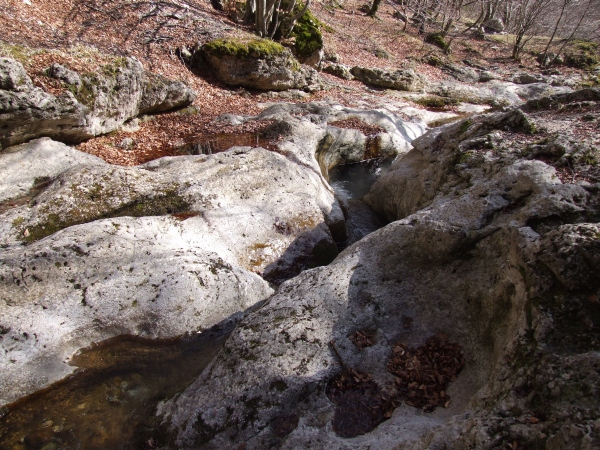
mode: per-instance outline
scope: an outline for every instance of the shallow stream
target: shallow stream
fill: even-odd
[[[203,154],[207,155],[225,151],[235,146],[244,146],[269,148],[269,140],[265,138],[258,132],[247,132],[249,133],[227,134],[212,134],[208,136],[199,136],[189,139],[187,143],[177,149],[176,153],[180,155],[196,155]]]
[[[74,374],[42,390],[0,409],[0,448],[13,450],[38,449],[48,450],[69,449],[149,449],[167,441],[169,437],[160,434],[160,428],[154,417],[157,403],[181,391],[199,376],[221,347],[233,328],[235,322],[231,321],[224,325],[218,325],[201,334],[170,340],[153,340],[130,336],[119,336],[96,344],[79,352],[74,357],[71,364],[78,367]]]
[[[340,250],[358,241],[367,235],[382,227],[385,223],[362,199],[369,191],[371,187],[377,179],[391,164],[392,159],[376,158],[352,164],[338,165],[329,171],[330,184],[338,196],[347,201],[347,215],[346,226],[348,239],[339,245]]]

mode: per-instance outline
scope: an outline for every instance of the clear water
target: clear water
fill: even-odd
[[[329,183],[337,194],[347,199],[359,199],[368,193],[371,187],[383,171],[388,168],[391,163],[391,159],[375,158],[351,164],[339,165],[329,171]]]
[[[228,134],[214,134],[203,136],[198,136],[189,140],[190,141],[175,151],[180,155],[188,155],[211,154],[222,152],[227,150],[235,146],[239,146],[260,147],[269,148],[269,140],[261,136],[261,133],[252,133]]]
[[[330,184],[338,196],[347,200],[348,210],[346,225],[348,239],[344,242],[338,244],[339,250],[343,249],[382,227],[385,223],[368,205],[361,200],[368,192],[377,179],[391,164],[391,159],[376,158],[356,163],[336,166],[329,172]]]
[[[68,449],[132,449],[154,448],[168,443],[169,437],[161,428],[155,416],[157,403],[181,391],[195,380],[216,354],[233,328],[233,323],[211,329],[199,335],[170,340],[153,340],[130,336],[121,336],[105,341],[79,352],[71,363],[79,368],[73,375],[47,388],[0,409],[0,449],[22,450],[37,449],[49,450]]]

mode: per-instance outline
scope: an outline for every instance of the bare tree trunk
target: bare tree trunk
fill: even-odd
[[[251,23],[254,17],[255,17],[256,5],[256,0],[246,0],[246,8],[244,17],[244,21],[250,23]]]
[[[292,32],[294,27],[297,20],[303,16],[309,8],[311,1],[312,0],[307,0],[306,4],[305,4],[303,9],[299,11],[296,15],[291,18],[290,27],[287,33],[288,37]]]
[[[573,29],[569,37],[565,39],[552,62],[553,64],[569,42],[571,42],[587,15],[591,5],[593,1],[588,0],[588,3],[577,24]]]
[[[375,17],[381,2],[381,0],[374,0],[372,5],[368,13],[367,12],[367,16],[374,17]]]
[[[557,32],[562,19],[567,8],[571,2],[571,0],[563,0],[561,9],[560,14],[555,24],[553,31],[543,52],[542,61],[543,62],[545,61],[547,54]]]

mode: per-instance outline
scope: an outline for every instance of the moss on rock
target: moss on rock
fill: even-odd
[[[323,49],[323,38],[320,29],[323,24],[308,10],[307,10],[305,14],[298,20],[293,29],[292,35],[295,39],[294,49],[296,54],[300,57],[306,57],[318,51]]]
[[[600,63],[600,59],[598,55],[598,43],[587,41],[577,41],[574,46],[574,49],[565,54],[565,64],[568,66],[577,68],[590,70],[595,68]]]
[[[434,33],[427,35],[425,38],[425,42],[440,48],[445,51],[448,51],[449,47],[449,45],[446,41],[444,37],[441,33]]]
[[[220,57],[224,56],[249,57],[265,57],[271,55],[279,55],[283,53],[285,48],[281,44],[265,39],[254,39],[246,41],[235,39],[217,39],[204,44],[203,49],[207,54]]]
[[[25,242],[30,243],[51,235],[65,228],[99,219],[129,216],[134,217],[161,216],[189,211],[191,206],[187,200],[179,194],[179,186],[175,184],[150,197],[146,196],[140,196],[123,203],[120,207],[112,208],[112,201],[119,196],[116,191],[106,191],[99,185],[95,185],[92,189],[82,190],[76,187],[72,191],[78,207],[69,209],[65,212],[58,203],[49,203],[44,212],[45,218],[36,224],[26,225],[23,219],[13,226],[20,228]]]

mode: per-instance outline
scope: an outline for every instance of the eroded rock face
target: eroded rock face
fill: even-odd
[[[598,379],[600,339],[598,271],[600,188],[592,170],[586,182],[562,182],[554,166],[530,156],[525,137],[536,131],[534,120],[518,110],[479,116],[431,131],[414,142],[415,149],[399,159],[388,176],[381,178],[367,198],[393,222],[345,250],[331,265],[305,272],[280,286],[276,294],[241,322],[215,360],[194,384],[158,408],[164,427],[176,436],[175,446],[213,449],[241,445],[248,449],[271,448],[468,448],[492,449],[504,442],[551,448],[593,448],[600,445]],[[462,347],[467,362],[463,370],[448,388],[448,406],[427,414],[404,403],[388,419],[368,433],[348,440],[337,435],[332,426],[336,408],[327,396],[327,385],[343,365],[368,375],[391,396],[398,383],[386,368],[394,342],[416,347],[438,333]],[[357,330],[373,336],[371,345],[359,350],[351,338]]]
[[[53,141],[49,138],[41,138],[19,146],[13,147],[8,151],[0,155],[0,171],[3,175],[3,181],[0,185],[0,202],[19,198],[27,195],[36,182],[46,182],[53,179],[70,168],[79,165],[105,165],[104,161],[99,158],[76,150],[62,143]]]
[[[168,216],[138,218],[124,217],[71,227],[25,248],[2,252],[0,273],[2,305],[2,347],[3,357],[0,361],[3,376],[0,382],[1,403],[7,403],[67,376],[74,368],[68,365],[71,356],[78,349],[116,335],[129,334],[157,338],[168,338],[207,328],[269,296],[273,290],[258,275],[230,263],[201,243],[192,244],[195,226]]]
[[[352,80],[354,77],[350,71],[351,69],[350,67],[342,64],[334,63],[329,63],[324,66],[322,70],[326,73],[331,74],[340,78],[348,80]]]
[[[5,403],[63,377],[73,369],[63,362],[76,350],[92,342],[123,333],[154,337],[168,337],[208,327],[268,296],[273,290],[255,272],[277,271],[277,276],[284,278],[305,268],[329,262],[338,252],[326,222],[343,221],[343,215],[331,214],[334,197],[324,186],[321,175],[278,154],[260,149],[240,148],[220,155],[162,159],[137,168],[123,168],[82,160],[78,166],[59,165],[68,169],[52,180],[30,204],[11,208],[2,215],[3,228],[12,238],[4,238],[2,260],[1,282],[3,346],[1,399]],[[18,157],[19,151],[2,157]],[[19,244],[23,241],[32,243],[24,248]]]
[[[185,106],[191,103],[195,97],[195,93],[181,82],[173,82],[162,77],[146,73],[140,62],[132,58],[117,58],[114,62],[103,67],[99,73],[80,75],[59,65],[53,65],[48,70],[49,75],[61,80],[66,88],[65,92],[57,97],[34,86],[21,64],[8,58],[0,58],[0,128],[2,132],[0,147],[6,147],[24,142],[38,137],[45,136],[68,143],[74,143],[115,130],[126,121],[142,113],[159,112]]]
[[[521,85],[509,82],[499,80],[484,76],[483,81],[488,80],[484,83],[478,84],[465,84],[448,80],[430,83],[426,86],[426,91],[430,94],[457,99],[462,102],[481,104],[489,104],[493,106],[511,106],[518,105],[533,99],[540,99],[549,96],[567,93],[573,91],[570,87],[561,85],[555,86],[545,83],[536,83]]]

